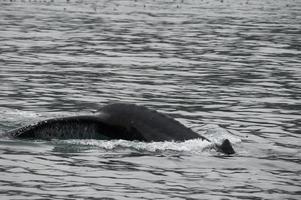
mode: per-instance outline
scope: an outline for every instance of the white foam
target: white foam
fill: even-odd
[[[199,139],[192,139],[194,140],[189,140],[182,142],[167,141],[163,142],[151,142],[149,143],[136,141],[116,140],[59,140],[55,141],[56,144],[83,145],[87,146],[98,147],[102,149],[109,150],[128,149],[133,149],[139,151],[145,151],[152,152],[165,151],[172,150],[170,151],[189,152],[201,152],[207,149],[212,149],[213,144],[207,141]]]
[[[241,139],[235,136],[229,132],[225,129],[217,125],[208,124],[199,128],[198,133],[208,138],[211,142],[206,140],[198,139],[187,140],[183,142],[168,141],[162,142],[142,142],[138,141],[116,140],[97,140],[91,139],[81,140],[77,139],[67,140],[53,140],[52,144],[56,145],[77,146],[84,149],[98,149],[108,151],[117,151],[132,150],[142,152],[152,152],[173,151],[194,153],[198,153],[210,150],[217,144],[221,144],[225,139],[229,139],[231,143],[236,143],[241,142]]]

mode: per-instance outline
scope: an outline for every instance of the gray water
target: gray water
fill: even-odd
[[[300,138],[301,110],[301,2],[297,0],[219,0],[116,0],[52,1],[17,1],[0,0],[0,132],[48,118],[92,113],[100,107],[111,102],[128,102],[146,106],[168,114],[201,134],[207,134],[213,139],[230,138],[237,153],[229,157],[210,149],[210,145],[203,141],[193,140],[182,142],[156,142],[150,143],[122,141],[71,140],[29,141],[0,139],[0,199],[215,199],[301,199],[301,142]]]

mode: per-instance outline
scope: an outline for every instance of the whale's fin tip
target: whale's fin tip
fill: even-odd
[[[229,154],[234,154],[235,152],[230,141],[227,139],[225,139],[222,143],[222,144],[217,146],[218,151],[222,152],[223,153],[227,154],[231,155]]]

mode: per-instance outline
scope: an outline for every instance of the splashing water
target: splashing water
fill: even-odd
[[[226,139],[228,139],[235,144],[242,141],[237,137],[232,135],[226,130],[216,125],[209,125],[204,127],[204,131],[207,137],[211,142],[201,139],[197,139],[187,140],[183,142],[170,141],[158,142],[151,142],[149,143],[136,141],[116,140],[80,140],[76,139],[68,140],[52,140],[52,144],[57,145],[67,145],[74,147],[74,145],[84,149],[96,149],[98,148],[107,151],[118,151],[126,149],[131,150],[142,152],[155,152],[174,151],[178,152],[199,153],[210,150],[210,149],[214,148],[215,144],[219,144]]]

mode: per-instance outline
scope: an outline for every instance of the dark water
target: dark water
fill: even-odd
[[[301,111],[301,2],[297,0],[222,0],[151,0],[69,1],[8,1],[0,0],[0,132],[47,118],[89,113],[110,102],[120,101],[141,104],[171,115],[186,125],[203,134],[207,133],[213,138],[230,137],[237,152],[233,157],[227,157],[209,149],[210,143],[194,140],[178,143],[172,142],[146,143],[119,141],[68,140],[64,141],[24,141],[1,139],[0,144],[0,199],[97,199],[101,198],[122,199],[301,199],[301,141],[300,137]]]

